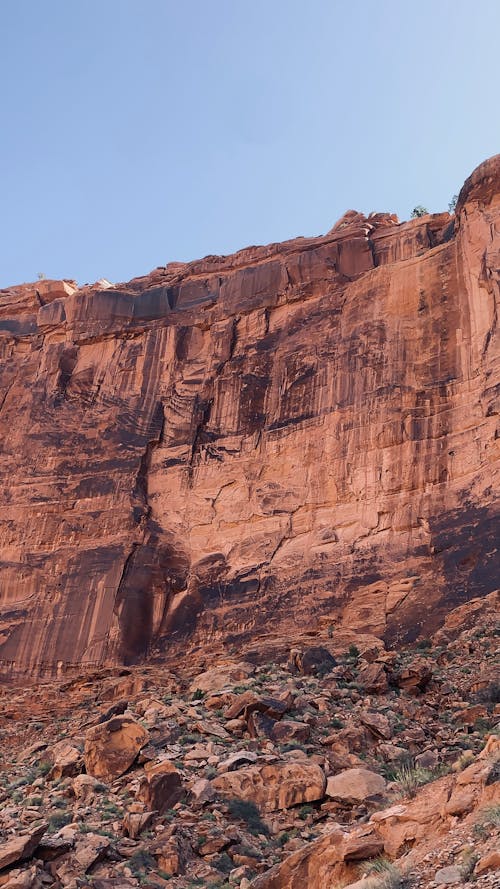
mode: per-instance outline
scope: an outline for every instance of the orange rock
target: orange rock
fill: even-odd
[[[347,803],[359,803],[371,798],[379,796],[385,792],[386,783],[383,777],[369,770],[361,768],[352,768],[330,777],[327,781],[326,794],[331,798]]]
[[[252,883],[252,889],[309,889],[321,889],[339,882],[344,867],[343,862],[342,846],[345,836],[341,830],[337,829],[314,841],[288,856],[282,862],[255,879]]]
[[[291,762],[251,766],[222,774],[211,781],[215,791],[225,797],[235,797],[254,802],[260,808],[265,811],[274,811],[322,799],[325,791],[326,778],[321,768],[313,763]]]
[[[119,716],[97,725],[88,730],[86,735],[84,756],[86,771],[90,775],[108,782],[113,780],[121,775],[131,766],[140,750],[148,741],[148,733],[140,724],[130,717]]]
[[[477,874],[481,874],[491,870],[500,869],[500,850],[494,850],[481,857],[481,858],[476,865],[475,870]]]
[[[11,838],[0,845],[0,870],[16,862],[30,858],[33,854],[39,842],[49,826],[45,823],[22,834]]]
[[[479,600],[498,588],[498,327],[500,216],[500,156],[479,166],[462,188],[455,217],[440,213],[400,224],[389,214],[348,213],[326,236],[244,249],[233,255],[171,265],[123,285],[98,284],[76,290],[68,281],[23,285],[2,291],[0,303],[0,431],[4,495],[0,523],[0,664],[7,675],[61,674],[81,665],[131,664],[151,653],[184,654],[187,636],[198,646],[208,638],[248,644],[256,636],[315,624],[326,614],[335,631],[345,628],[386,638],[431,634],[464,596]],[[421,689],[427,678],[423,673],[402,675],[403,688]]]
[[[140,784],[137,793],[138,798],[142,800],[148,808],[163,813],[174,806],[182,795],[182,782],[179,772],[170,761],[166,760],[159,763],[146,763],[145,768],[145,775]]]

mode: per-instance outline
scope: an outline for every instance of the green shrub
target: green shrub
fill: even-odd
[[[405,796],[414,797],[418,788],[446,774],[449,770],[448,766],[440,765],[433,769],[425,768],[416,764],[413,759],[407,758],[398,765],[386,768],[385,775],[388,779],[396,784],[400,793]]]
[[[306,820],[308,816],[314,812],[314,808],[313,806],[309,804],[304,804],[299,810],[298,815],[302,820]]]
[[[228,810],[231,816],[245,822],[252,833],[257,833],[268,834],[268,829],[262,820],[258,807],[253,802],[236,798],[229,800],[227,804]]]
[[[129,858],[128,863],[129,866],[134,875],[138,875],[142,872],[147,872],[156,867],[156,861],[150,853],[143,849],[139,849]]]
[[[405,889],[409,885],[409,881],[393,863],[383,856],[368,863],[364,862],[363,871],[376,878],[376,889]]]
[[[224,874],[229,874],[234,867],[233,861],[232,860],[227,853],[224,852],[216,858],[212,863],[215,868],[220,872]]]
[[[49,832],[57,832],[61,828],[66,825],[72,822],[73,819],[71,814],[67,813],[58,813],[53,815],[48,818]]]
[[[411,218],[413,219],[422,217],[428,214],[429,212],[427,208],[421,205],[416,205],[413,209],[411,213]]]

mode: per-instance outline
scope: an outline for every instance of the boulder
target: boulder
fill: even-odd
[[[308,724],[297,721],[289,720],[283,720],[274,724],[271,734],[272,739],[279,743],[284,743],[293,741],[303,743],[309,740],[311,733],[311,728]]]
[[[354,829],[343,841],[341,848],[342,859],[345,861],[360,861],[378,856],[382,854],[384,850],[384,844],[382,839],[374,830],[371,826]]]
[[[80,773],[83,768],[83,758],[80,751],[75,747],[64,740],[55,744],[52,748],[51,753],[51,757],[53,764],[48,776],[50,780],[56,780],[63,777],[74,776]]]
[[[301,673],[304,675],[315,675],[322,676],[331,671],[337,664],[335,659],[328,649],[322,646],[311,646],[301,651],[292,649],[288,663],[289,668],[292,673]]]
[[[140,750],[147,742],[149,738],[148,732],[133,718],[125,716],[117,716],[108,721],[97,725],[88,730],[86,735],[84,756],[86,770],[89,775],[109,782],[125,773],[135,760]]]
[[[183,791],[181,777],[174,765],[168,759],[158,763],[148,763],[145,767],[145,776],[141,781],[136,795],[150,809],[157,811],[161,814],[171,808],[179,801]]]
[[[459,884],[463,883],[463,872],[461,867],[455,865],[451,865],[440,869],[434,874],[434,881],[438,886],[443,885],[443,886]]]
[[[387,691],[388,687],[387,672],[382,664],[374,662],[366,666],[359,671],[356,681],[360,684],[365,692],[376,695],[383,694]]]
[[[341,885],[340,878],[344,868],[342,850],[342,845],[346,835],[339,829],[335,829],[324,836],[310,843],[304,845],[298,850],[287,856],[284,860],[253,880],[251,884],[252,889],[324,889],[331,886]]]
[[[362,768],[352,768],[328,778],[326,789],[326,795],[331,798],[347,804],[354,804],[378,797],[383,794],[386,788],[386,783],[383,777],[376,773]]]
[[[71,790],[76,799],[87,802],[93,799],[96,794],[102,786],[98,780],[90,775],[84,774],[76,776],[73,780],[71,786]]]
[[[478,875],[495,870],[500,870],[500,848],[483,854],[476,866],[476,872]]]
[[[14,863],[28,859],[32,856],[48,826],[45,822],[43,824],[24,833],[13,837],[0,845],[0,870]]]
[[[225,773],[212,780],[212,785],[218,794],[225,797],[235,797],[253,802],[264,811],[270,812],[322,799],[325,791],[326,779],[324,772],[317,764],[296,762],[255,765],[232,772]]]
[[[194,692],[198,690],[209,693],[213,693],[222,689],[228,686],[235,685],[246,680],[254,673],[255,669],[253,665],[243,662],[238,663],[224,664],[212,668],[200,674],[191,682],[190,691]]]
[[[425,690],[432,677],[432,670],[427,660],[423,658],[417,658],[410,664],[399,671],[395,676],[395,681],[398,687],[410,693],[417,694]]]

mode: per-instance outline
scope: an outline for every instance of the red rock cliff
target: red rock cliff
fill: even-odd
[[[0,292],[0,419],[3,479],[0,521],[0,660],[6,672],[33,673],[87,663],[132,662],[154,649],[171,652],[191,641],[236,639],[260,632],[316,624],[319,617],[388,636],[414,636],[438,626],[448,608],[498,587],[498,478],[500,214],[500,155],[480,165],[461,190],[455,219],[444,213],[401,224],[392,216],[348,213],[325,237],[295,240],[185,264],[171,264],[124,286],[75,288],[70,282],[41,282]]]

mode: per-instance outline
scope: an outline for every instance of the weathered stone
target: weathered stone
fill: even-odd
[[[327,615],[333,625],[390,639],[418,626],[419,635],[430,635],[459,600],[484,596],[498,587],[498,464],[495,460],[499,335],[497,326],[500,162],[498,155],[481,165],[464,185],[454,217],[446,213],[398,224],[390,214],[350,214],[328,234],[165,267],[119,287],[104,283],[78,288],[60,281],[25,285],[2,291],[0,380],[2,464],[6,494],[0,521],[1,581],[0,661],[7,672],[34,675],[82,664],[133,663],[152,650],[184,651],[186,634],[201,645],[210,633],[246,643],[261,632],[284,633]],[[401,675],[402,687],[421,688],[426,676]],[[204,679],[208,692],[232,681],[229,670],[222,680]],[[334,577],[335,595],[327,595]]]
[[[47,828],[49,826],[45,823],[23,834],[21,834],[10,839],[0,845],[0,870],[9,866],[10,864],[28,859],[32,856]]]
[[[500,870],[500,850],[494,850],[487,853],[481,857],[476,866],[476,873],[479,875],[491,870]]]
[[[163,813],[177,803],[183,792],[180,774],[171,762],[167,760],[158,763],[146,764],[145,775],[140,784],[137,795],[146,805],[150,809]]]
[[[147,829],[150,825],[154,817],[154,813],[150,811],[142,812],[143,813],[129,811],[125,815],[122,825],[124,836],[129,837],[134,839],[138,837],[142,831]]]
[[[310,725],[301,722],[290,720],[283,720],[275,723],[272,729],[271,736],[276,742],[281,743],[294,741],[302,743],[306,742],[310,737],[311,733],[311,729]]]
[[[64,740],[55,744],[51,751],[51,756],[53,765],[49,773],[50,780],[57,780],[63,777],[74,776],[83,770],[83,758],[81,752],[69,743]]]
[[[382,776],[366,769],[358,768],[349,769],[339,774],[328,778],[326,790],[326,795],[334,799],[347,803],[359,803],[371,798],[379,796],[385,792],[386,783]]]
[[[375,857],[382,854],[384,850],[384,843],[371,827],[361,827],[354,830],[346,837],[342,844],[341,851],[342,857],[344,861],[359,861]]]
[[[399,671],[395,678],[396,684],[407,692],[411,692],[416,694],[424,690],[432,678],[432,671],[431,667],[427,661],[422,658],[416,659],[410,664]]]
[[[461,884],[463,881],[463,870],[458,866],[452,865],[439,869],[434,876],[434,880],[437,885],[448,885]]]
[[[212,785],[219,794],[226,797],[236,797],[254,802],[261,810],[270,811],[289,808],[296,805],[322,799],[325,791],[326,778],[321,768],[314,764],[294,762],[261,765],[256,765],[223,774],[212,780]]]
[[[311,889],[322,889],[340,882],[340,877],[343,871],[343,857],[342,848],[345,836],[341,830],[337,829],[314,841],[305,845],[253,881],[251,885],[253,889]]]
[[[103,785],[95,778],[90,775],[82,774],[75,777],[72,782],[71,789],[76,799],[88,801],[94,798],[95,795]]]
[[[382,694],[386,692],[388,687],[387,673],[382,663],[374,663],[369,664],[359,671],[356,680],[363,688],[367,692],[371,694]]]
[[[130,717],[122,716],[117,716],[107,722],[98,724],[87,731],[84,756],[87,773],[96,778],[100,778],[108,782],[120,776],[131,766],[140,750],[148,741],[148,733],[140,724]]]

